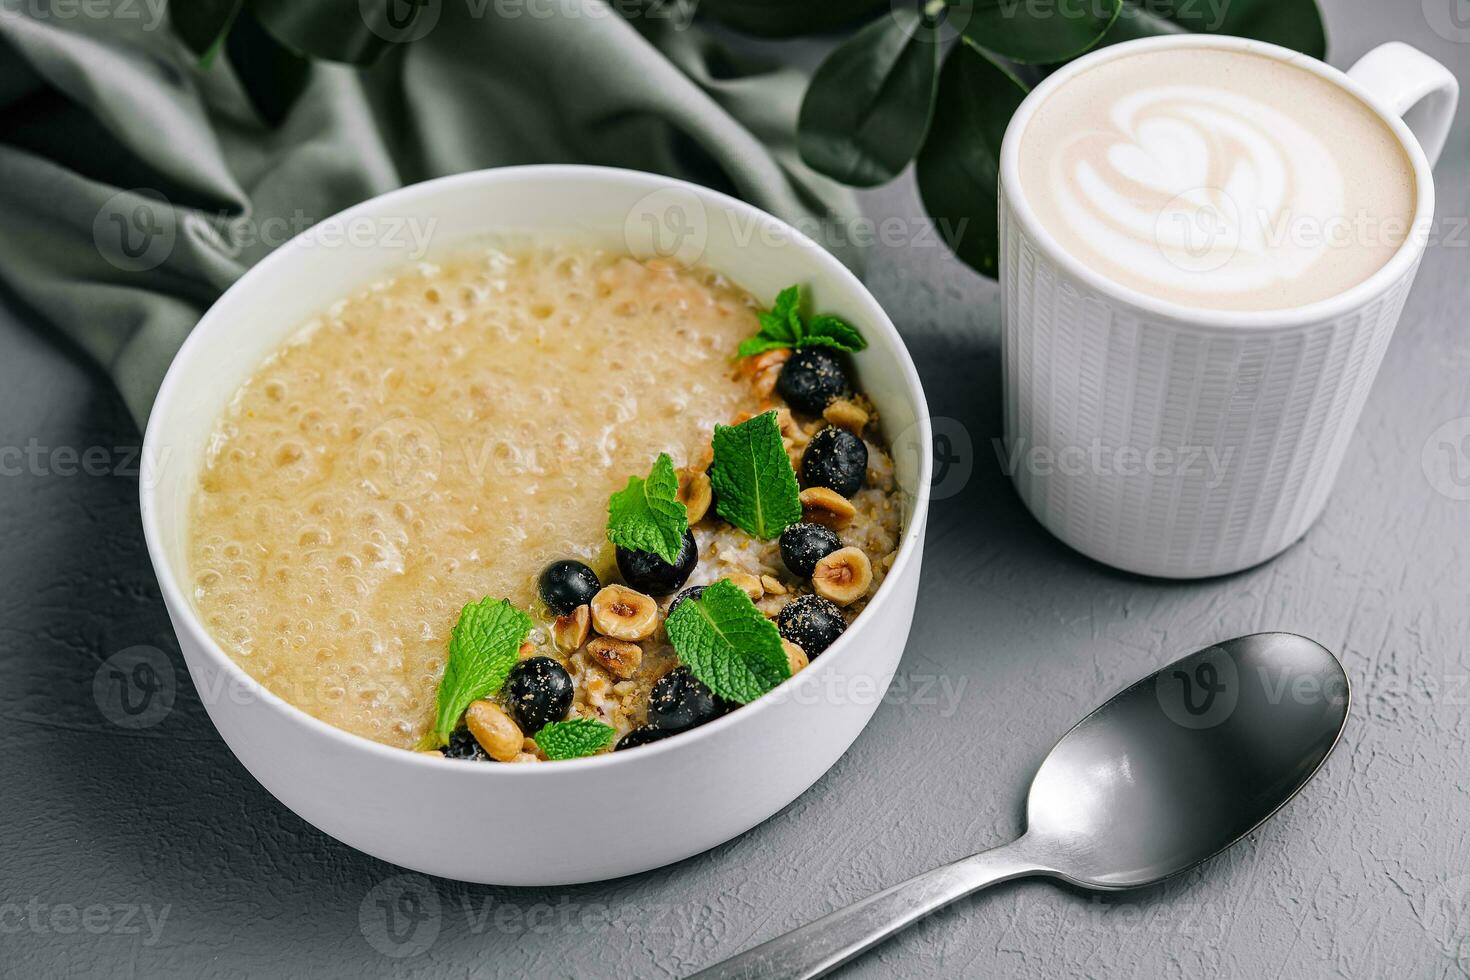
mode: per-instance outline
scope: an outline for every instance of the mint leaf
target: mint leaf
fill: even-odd
[[[659,456],[646,480],[631,476],[626,487],[610,496],[608,512],[607,537],[613,544],[624,548],[654,553],[670,564],[676,563],[688,525],[687,507],[677,498],[678,481],[669,455],[665,453]]]
[[[751,702],[790,677],[789,665],[777,627],[756,608],[745,592],[727,580],[720,580],[706,588],[698,598],[684,600],[666,621],[667,634],[680,659],[700,681],[722,697],[742,703]]]
[[[776,537],[788,526],[799,521],[802,515],[797,479],[784,445],[775,411],[770,411],[734,426],[716,425],[713,440],[714,458],[710,478],[716,494],[718,515],[764,541]]]
[[[613,728],[601,722],[589,719],[576,718],[547,724],[533,736],[537,745],[550,760],[562,760],[594,755],[612,743],[616,733]]]
[[[737,351],[737,357],[750,357],[774,349],[790,348],[794,346],[794,341],[766,338],[759,334],[741,342]]]
[[[444,745],[471,701],[496,693],[519,658],[519,649],[533,627],[530,617],[507,601],[487,598],[465,605],[450,637],[448,660],[438,689],[435,725],[432,734],[435,744]]]
[[[868,344],[857,329],[839,317],[828,315],[817,315],[805,323],[800,314],[800,286],[792,285],[779,294],[771,310],[757,315],[761,327],[757,334],[741,343],[738,350],[738,357],[749,357],[772,349],[817,346],[828,346],[848,352],[856,352],[866,348]]]
[[[818,315],[811,319],[798,346],[829,346],[848,352],[861,351],[867,347],[867,343],[858,330],[841,318],[829,315]]]
[[[745,357],[780,348],[792,348],[798,346],[804,329],[800,314],[800,287],[794,285],[783,290],[779,293],[771,310],[756,314],[761,327],[756,335],[742,342],[738,350],[738,356]]]

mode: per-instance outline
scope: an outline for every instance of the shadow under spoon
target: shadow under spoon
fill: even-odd
[[[1053,747],[1032,781],[1027,802],[1026,832],[1017,840],[920,875],[702,971],[690,980],[734,978],[809,978],[821,976],[938,909],[989,885],[1025,876],[1049,876],[1089,889],[1116,890],[1147,886],[1185,871],[1230,846],[1271,816],[1309,781],[1331,752],[1345,725],[1350,697],[1348,678],[1334,655],[1312,640],[1289,633],[1262,633],[1232,639],[1184,657],[1122,691],[1078,723]]]

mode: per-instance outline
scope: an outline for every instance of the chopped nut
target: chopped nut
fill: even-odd
[[[776,416],[779,430],[783,437],[791,437],[795,435],[798,430],[796,423],[789,408],[784,408],[777,409]]]
[[[522,660],[530,658],[536,655],[536,646],[528,640],[522,643],[518,650],[518,658]]]
[[[833,425],[846,430],[856,435],[861,436],[869,421],[868,413],[859,405],[844,399],[837,399],[828,404],[823,413],[823,418]]]
[[[745,361],[743,367],[753,375],[758,374],[773,367],[779,369],[792,354],[792,350],[788,348],[775,348],[752,356]]]
[[[636,641],[648,638],[655,632],[658,624],[658,605],[652,598],[625,586],[613,584],[605,587],[594,596],[591,602],[591,615],[593,623],[599,633],[618,640]]]
[[[704,469],[689,467],[678,471],[678,482],[677,497],[686,507],[688,524],[692,526],[705,517],[709,510],[713,497],[711,482]]]
[[[752,602],[760,600],[764,593],[764,587],[761,579],[751,573],[737,572],[728,576],[729,581],[746,593]]]
[[[570,653],[578,649],[588,640],[590,621],[590,608],[585,604],[575,608],[572,613],[557,617],[552,626],[553,639],[559,648],[565,652]]]
[[[638,644],[614,639],[604,636],[593,639],[587,646],[587,654],[612,674],[625,679],[630,677],[637,671],[642,659],[642,649]]]
[[[859,548],[845,547],[830,554],[818,561],[812,577],[813,590],[820,596],[843,607],[864,596],[872,582],[872,569],[867,555]]]
[[[763,405],[774,390],[780,375],[780,366],[773,366],[765,369],[756,374],[753,380],[753,389],[758,398],[762,399]]]
[[[800,646],[788,640],[782,639],[782,645],[787,657],[789,669],[792,676],[809,665],[809,659]]]
[[[764,574],[760,579],[764,592],[771,595],[783,595],[787,591],[784,585],[778,579],[768,574]]]
[[[847,526],[856,514],[856,509],[850,501],[832,489],[825,487],[810,487],[800,492],[800,499],[803,509],[803,519],[808,522],[820,524],[835,530]]]
[[[518,725],[497,705],[490,701],[482,699],[473,702],[465,712],[465,724],[475,739],[490,757],[501,762],[509,762],[519,754],[524,742],[524,737]]]

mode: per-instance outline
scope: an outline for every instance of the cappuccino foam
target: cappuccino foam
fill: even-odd
[[[1021,192],[1046,230],[1078,261],[1121,285],[1186,306],[1233,311],[1280,310],[1330,298],[1364,281],[1386,264],[1408,235],[1417,203],[1413,165],[1395,134],[1373,110],[1349,92],[1301,67],[1263,55],[1206,48],[1173,48],[1123,56],[1083,70],[1042,102],[1022,132],[1019,150]]]

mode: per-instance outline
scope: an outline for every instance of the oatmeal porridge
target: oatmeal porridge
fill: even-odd
[[[833,317],[803,316],[795,288],[769,308],[715,273],[613,254],[568,242],[518,249],[486,245],[413,267],[342,300],[302,327],[235,393],[212,436],[190,515],[189,564],[194,603],[210,633],[240,666],[275,694],[325,722],[388,745],[464,758],[533,762],[636,747],[702,723],[757,697],[820,654],[862,609],[887,573],[901,532],[901,504],[875,410],[851,384],[846,352],[862,348],[861,331]]]

